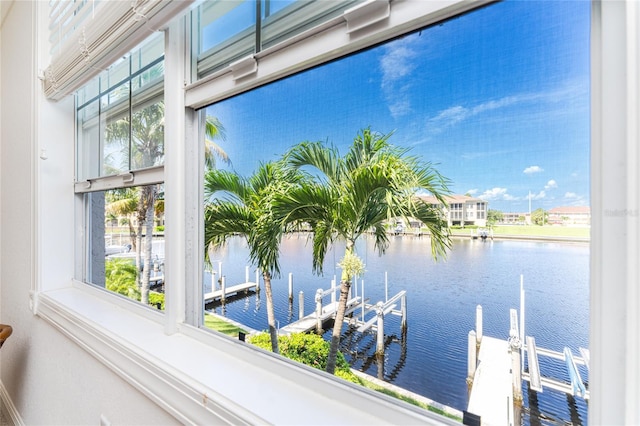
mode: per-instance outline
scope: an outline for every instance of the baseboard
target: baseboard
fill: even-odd
[[[11,424],[15,426],[24,426],[25,424],[15,406],[2,382],[0,382],[0,399],[2,402],[2,408],[4,412],[4,415],[8,415],[11,420]]]

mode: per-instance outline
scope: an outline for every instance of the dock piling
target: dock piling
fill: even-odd
[[[384,306],[383,302],[379,301],[376,305],[377,325],[377,337],[376,354],[384,354],[384,313],[383,306]]]
[[[470,384],[473,382],[473,379],[477,365],[477,338],[475,330],[471,330],[468,335],[468,370],[467,383]]]
[[[401,298],[401,328],[402,330],[406,330],[407,326],[407,309],[406,292]]]
[[[514,345],[514,341],[512,341],[509,346],[511,354],[512,362],[512,377],[513,395],[514,403],[521,403],[523,399],[522,390],[522,377],[520,368],[521,364],[520,359],[520,345]]]
[[[510,329],[508,342],[509,350],[511,354],[512,368],[511,366],[512,374],[512,382],[514,403],[522,401],[522,381],[521,358],[521,353],[520,351],[522,344],[520,340],[520,336],[518,322],[518,315],[516,309],[510,309]]]
[[[288,276],[288,283],[289,297],[289,301],[292,301],[293,299],[293,274],[290,272]]]
[[[364,280],[361,280],[361,297],[362,301],[361,306],[361,320],[364,324],[365,320],[365,303],[364,284]]]
[[[479,346],[481,343],[483,335],[483,318],[482,307],[481,305],[477,305],[476,310],[476,333],[477,345]]]
[[[387,274],[387,271],[384,271],[384,299],[385,303],[388,299],[389,301],[389,278]]]
[[[222,290],[221,298],[221,302],[224,303],[226,302],[226,294],[225,290],[226,284],[226,278],[225,276],[221,276],[220,281],[221,279],[221,292]]]
[[[304,317],[304,295],[303,291],[300,291],[299,294],[299,319],[305,318]]]
[[[316,329],[318,333],[321,333],[322,327],[322,293],[323,293],[322,289],[318,289],[315,296],[316,308],[316,316],[317,320],[316,325]]]

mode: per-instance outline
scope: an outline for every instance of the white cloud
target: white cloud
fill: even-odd
[[[546,189],[544,190],[554,189],[558,187],[557,183],[554,179],[548,181],[544,188]]]
[[[491,100],[487,102],[478,105],[472,108],[472,116],[483,112],[492,110],[512,105],[521,101],[522,99],[516,96],[508,96],[495,100]]]
[[[466,194],[468,194],[472,196],[478,193],[478,189],[471,189],[467,191]]]
[[[544,199],[546,196],[546,192],[543,190],[536,194],[531,194],[530,196],[532,200],[537,200]]]
[[[388,107],[390,112],[393,117],[397,117],[405,115],[410,114],[412,109],[411,104],[408,99],[393,99],[391,103],[389,103]]]
[[[542,168],[536,165],[537,166],[531,166],[526,168],[523,172],[523,173],[528,174],[538,173],[544,171]]]
[[[544,113],[541,119],[547,120],[551,114],[558,115],[566,115],[566,108],[551,108],[551,105],[557,105],[560,99],[564,102],[577,96],[584,96],[586,88],[582,85],[570,84],[553,90],[538,92],[525,92],[486,101],[476,105],[455,105],[442,110],[433,116],[427,119],[428,131],[435,134],[442,132],[445,129],[471,117],[487,112],[520,104],[535,102],[537,103],[544,102],[551,104],[549,107],[544,109]],[[406,69],[401,66],[398,70],[389,70],[389,76],[406,75]],[[389,66],[395,62],[389,61]],[[398,56],[403,59],[403,54]],[[517,114],[513,111],[510,115]],[[531,119],[531,113],[527,116]]]
[[[429,122],[439,128],[447,127],[455,124],[467,118],[470,114],[470,110],[464,107],[460,106],[454,106],[440,112],[438,115],[430,119],[429,118]]]
[[[529,94],[524,96],[509,96],[494,100],[490,100],[486,102],[473,106],[467,107],[460,105],[452,106],[441,111],[437,114],[427,120],[428,127],[432,132],[437,133],[464,120],[482,113],[493,110],[505,107],[521,102],[525,101],[530,98]]]
[[[381,87],[391,113],[394,118],[411,113],[410,92],[410,87],[406,87],[406,76],[411,74],[415,68],[415,62],[413,59],[419,54],[411,48],[412,36],[407,38],[390,44],[385,47],[385,52],[381,58],[379,64],[382,72]]]
[[[577,194],[573,192],[566,192],[564,195],[563,201],[569,205],[573,205],[577,206],[588,205],[589,203],[588,199],[581,195]]]
[[[511,201],[518,199],[512,196],[507,192],[507,188],[494,187],[494,188],[484,191],[478,198],[488,201],[502,200]]]

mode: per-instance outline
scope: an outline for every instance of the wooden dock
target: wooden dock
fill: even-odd
[[[247,292],[258,288],[256,282],[247,282],[213,291],[205,294],[204,299],[205,303],[210,303],[221,300],[225,299],[229,296],[235,295],[242,292]]]
[[[512,362],[508,342],[483,335],[479,351],[477,367],[473,379],[467,412],[479,416],[483,425],[514,425],[514,419],[512,378],[511,371]]]
[[[278,334],[287,335],[294,333],[305,333],[317,327],[318,317],[315,311],[314,312],[280,329]],[[330,302],[330,303],[322,307],[322,312],[320,316],[320,320],[323,324],[325,322],[334,316],[339,302]],[[356,296],[347,302],[347,309],[345,313],[347,314],[360,304],[361,298]]]

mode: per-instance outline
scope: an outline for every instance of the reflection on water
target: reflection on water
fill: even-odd
[[[447,259],[436,262],[431,258],[429,238],[425,237],[392,237],[391,244],[385,255],[379,258],[371,240],[362,240],[356,247],[366,266],[366,273],[358,279],[358,290],[363,280],[368,302],[374,304],[403,290],[407,291],[407,332],[403,336],[399,317],[392,315],[385,317],[385,352],[383,358],[375,358],[376,338],[373,333],[357,333],[352,327],[345,327],[342,350],[354,368],[460,410],[466,409],[467,334],[474,326],[476,305],[483,305],[484,334],[501,338],[509,337],[509,308],[519,309],[520,274],[524,276],[526,296],[526,333],[535,337],[538,346],[561,352],[566,345],[576,354],[579,347],[588,348],[588,308],[589,246],[585,243],[561,243],[551,242],[456,240]],[[303,292],[305,315],[313,312],[315,291],[319,288],[329,289],[331,279],[341,273],[337,266],[342,250],[328,252],[322,277],[311,274],[311,248],[304,235],[294,235],[283,240],[281,262],[282,277],[273,280],[275,314],[280,327],[298,319],[299,291]],[[564,394],[547,390],[534,396],[525,389],[524,420],[533,424],[549,424],[550,420],[578,424],[586,422],[587,406],[581,398],[568,400]],[[212,309],[257,330],[267,329],[266,311],[257,294]],[[234,239],[218,256],[229,286],[244,281],[248,254],[241,239]],[[542,373],[566,380],[563,364],[550,362],[541,364]],[[294,298],[289,300],[288,275],[291,271],[293,276]],[[210,290],[210,276],[205,274],[205,290]],[[388,288],[385,292],[385,272],[388,272]]]

